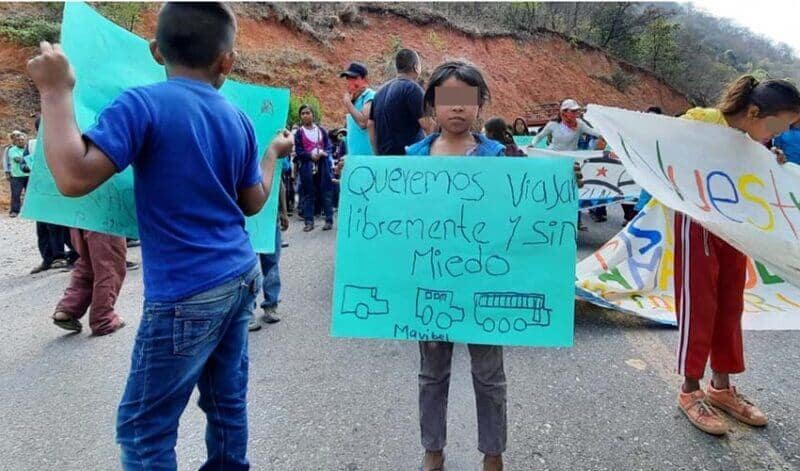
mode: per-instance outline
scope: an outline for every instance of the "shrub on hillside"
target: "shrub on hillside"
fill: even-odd
[[[41,41],[58,42],[60,31],[60,24],[39,18],[21,17],[12,17],[0,20],[0,35],[12,41],[20,44],[24,46],[37,46]]]

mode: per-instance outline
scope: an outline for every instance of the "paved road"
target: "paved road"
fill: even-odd
[[[726,439],[715,439],[693,429],[679,413],[674,398],[679,379],[671,373],[677,331],[628,316],[579,304],[576,319],[575,346],[570,349],[507,348],[505,355],[509,402],[509,434],[507,470],[743,470],[800,468],[800,332],[749,332],[745,335],[748,363],[752,368],[738,384],[767,410],[772,422],[764,431],[737,426]],[[250,336],[250,457],[255,470],[414,470],[420,459],[416,401],[417,346],[406,342],[333,339],[328,336],[333,265],[333,233],[302,233],[298,222],[290,230],[282,264],[284,288],[280,323]],[[0,332],[0,470],[118,470],[118,450],[113,440],[115,410],[124,383],[141,305],[142,282],[140,270],[129,274],[117,306],[130,325],[112,336],[67,335],[50,324],[47,318],[69,278],[66,273],[25,274],[36,262],[34,228],[31,222],[1,218],[0,229],[0,310],[5,326]],[[477,470],[475,414],[467,351],[456,348],[450,400],[448,462],[450,470]],[[191,404],[182,419],[178,449],[180,469],[197,469],[203,461],[203,415]],[[581,235],[581,252],[585,255],[619,228],[619,208],[614,208],[612,220]],[[138,250],[132,250],[129,258],[138,259]]]

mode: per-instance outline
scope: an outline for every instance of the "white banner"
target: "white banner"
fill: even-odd
[[[667,206],[688,215],[708,229],[751,257],[766,262],[781,277],[796,285],[800,283],[800,176],[796,170],[778,164],[774,155],[765,147],[737,130],[707,123],[605,107],[590,104],[586,117],[603,135],[622,160],[629,174],[657,199]]]
[[[601,132],[620,157],[633,178],[665,205],[654,201],[624,230],[591,256],[579,263],[577,270],[578,295],[594,303],[627,311],[662,322],[675,324],[673,278],[674,246],[673,229],[673,211],[664,205],[689,215],[708,229],[760,262],[748,261],[743,328],[761,330],[800,329],[800,237],[800,173],[794,165],[780,166],[767,148],[738,131],[712,124],[590,105],[587,117]]]

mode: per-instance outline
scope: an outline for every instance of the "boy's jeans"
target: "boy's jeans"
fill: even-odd
[[[248,376],[247,325],[253,310],[260,280],[260,271],[255,264],[249,272],[219,286],[179,302],[169,303],[145,302],[143,316],[137,335],[132,355],[132,363],[125,391],[118,410],[117,427],[117,442],[121,445],[123,470],[177,470],[175,449],[178,421],[196,384],[200,393],[198,405],[207,415],[206,443],[208,459],[201,469],[246,470],[250,468],[246,457],[247,431],[246,395]]]
[[[278,306],[281,284],[279,269],[279,265],[281,249],[281,234],[280,227],[276,226],[275,254],[259,254],[261,269],[263,276],[263,285],[262,285],[264,300],[260,307],[264,309]]]

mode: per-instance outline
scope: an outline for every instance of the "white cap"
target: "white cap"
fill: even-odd
[[[575,100],[571,99],[566,99],[561,103],[560,108],[561,111],[568,110],[580,110],[582,107]]]

